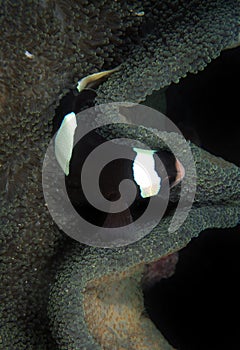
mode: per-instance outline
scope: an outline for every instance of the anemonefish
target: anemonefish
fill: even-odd
[[[62,170],[66,176],[66,186],[69,197],[76,210],[88,220],[93,221],[108,227],[114,227],[132,222],[146,206],[150,197],[164,193],[165,186],[174,187],[184,178],[185,172],[184,168],[180,161],[168,150],[152,150],[136,148],[129,149],[125,146],[116,145],[113,147],[126,147],[126,152],[131,155],[132,160],[126,159],[117,159],[108,164],[102,171],[99,181],[100,190],[103,196],[111,202],[118,199],[120,195],[119,190],[119,185],[123,179],[129,179],[134,181],[137,188],[136,204],[124,212],[108,214],[100,211],[88,204],[83,192],[81,184],[81,170],[85,160],[92,151],[106,140],[95,131],[93,131],[78,142],[73,149],[75,131],[77,127],[77,121],[75,113],[71,112],[65,116],[55,138],[55,152],[56,158]],[[168,175],[164,177],[164,170],[158,167],[156,161],[158,156]]]
[[[110,227],[116,227],[126,225],[139,217],[148,204],[151,197],[163,194],[165,186],[173,187],[183,180],[185,173],[184,167],[178,159],[169,150],[133,148],[116,144],[114,147],[126,147],[126,151],[132,160],[128,159],[116,159],[103,168],[101,174],[99,181],[99,185],[102,195],[109,200],[109,205],[120,197],[119,186],[122,180],[129,179],[135,183],[137,192],[134,204],[124,211],[117,213],[109,213],[100,211],[89,204],[83,192],[81,182],[81,173],[84,162],[89,154],[96,148],[106,140],[94,130],[84,137],[73,147],[76,130],[78,126],[76,115],[81,108],[78,102],[84,92],[83,86],[87,83],[81,80],[78,86],[79,94],[73,94],[64,100],[64,104],[59,107],[55,122],[55,129],[57,129],[55,136],[55,155],[60,167],[66,176],[66,187],[69,198],[79,214],[89,221],[99,226]],[[162,167],[156,162],[158,157],[161,161]],[[68,112],[62,117],[63,111]]]

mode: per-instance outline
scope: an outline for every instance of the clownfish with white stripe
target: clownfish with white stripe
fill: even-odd
[[[185,171],[183,166],[179,160],[169,150],[153,150],[137,148],[128,149],[130,147],[116,144],[116,147],[127,147],[126,152],[130,155],[132,160],[128,159],[117,159],[111,162],[102,170],[99,182],[99,186],[103,196],[111,202],[116,200],[120,197],[119,186],[122,180],[129,179],[135,183],[137,191],[137,195],[134,204],[129,208],[124,211],[117,213],[105,213],[95,208],[87,202],[82,189],[81,180],[81,171],[85,160],[90,153],[98,146],[106,141],[103,136],[99,135],[96,131],[92,131],[82,139],[73,148],[77,124],[76,114],[82,107],[77,102],[85,100],[86,94],[83,100],[81,95],[86,93],[84,86],[88,86],[89,81],[94,78],[89,76],[87,80],[80,80],[78,87],[79,94],[72,94],[69,99],[65,99],[65,105],[58,110],[62,113],[69,111],[55,123],[56,134],[55,139],[55,152],[56,158],[60,166],[66,177],[66,187],[69,198],[76,210],[87,220],[99,226],[110,227],[117,227],[129,224],[139,217],[148,204],[150,197],[161,195],[164,197],[164,188],[168,186],[172,188],[179,184],[183,179],[185,175]],[[158,156],[164,167],[164,171],[155,163]],[[110,70],[109,75],[116,70]]]

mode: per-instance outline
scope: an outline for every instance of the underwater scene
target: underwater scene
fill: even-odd
[[[20,1],[0,0],[0,213],[0,350],[240,350],[239,330],[240,292],[237,277],[240,273],[240,156],[239,115],[240,43],[240,0],[145,0],[24,0]]]

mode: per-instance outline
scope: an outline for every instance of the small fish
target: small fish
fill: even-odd
[[[109,207],[110,211],[106,213],[93,207],[85,198],[81,183],[81,177],[82,167],[89,154],[97,147],[106,141],[105,138],[96,133],[94,130],[86,137],[79,141],[73,149],[74,139],[77,126],[77,121],[75,112],[70,112],[65,115],[56,134],[55,141],[55,152],[56,158],[66,177],[66,187],[69,198],[76,211],[88,221],[100,226],[111,228],[125,226],[133,222],[138,218],[148,205],[149,197],[158,196],[163,199],[167,188],[176,186],[185,176],[185,171],[183,166],[179,160],[169,151],[165,150],[154,150],[135,148],[114,144],[116,148],[116,154],[120,153],[130,155],[124,159],[117,159],[106,166],[102,171],[99,180],[99,187],[103,196],[109,201]],[[115,201],[120,198],[119,185],[123,179],[128,179],[135,182],[137,191],[135,201],[125,210],[115,213],[111,211],[112,204],[115,208]],[[161,163],[157,162],[157,158],[161,159]],[[121,200],[125,200],[127,205],[127,198]],[[94,173],[94,163],[93,168],[92,173]],[[126,206],[119,205],[121,208]]]
[[[111,74],[119,70],[120,68],[120,66],[113,69],[100,72],[96,73],[94,73],[85,77],[78,81],[77,88],[78,92],[80,92],[85,89],[88,89],[92,87],[101,82],[101,80],[107,77]]]

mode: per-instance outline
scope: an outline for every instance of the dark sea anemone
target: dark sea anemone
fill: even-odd
[[[132,3],[124,0],[116,1],[38,1],[24,0],[19,3],[14,1],[0,1],[1,50],[0,111],[1,135],[0,139],[1,243],[1,267],[0,348],[12,350],[31,349],[149,349],[196,348],[197,339],[188,342],[186,332],[182,330],[182,338],[172,331],[170,310],[167,321],[158,321],[148,308],[144,306],[143,277],[147,268],[154,262],[185,247],[190,240],[206,229],[235,227],[239,221],[240,213],[239,203],[240,181],[239,158],[232,150],[240,149],[235,136],[233,141],[224,133],[214,141],[210,131],[218,129],[221,118],[216,119],[215,129],[197,118],[188,137],[198,173],[197,190],[194,205],[184,225],[174,234],[166,234],[172,215],[171,209],[158,227],[141,240],[129,246],[112,249],[90,247],[73,240],[62,232],[53,221],[48,211],[43,197],[41,172],[44,155],[53,132],[53,120],[61,108],[62,118],[70,105],[67,101],[64,108],[59,103],[68,93],[73,94],[79,80],[89,75],[120,66],[120,70],[109,76],[107,80],[81,98],[78,105],[83,109],[92,105],[114,101],[127,101],[153,103],[153,91],[170,86],[166,92],[167,112],[172,119],[184,123],[191,113],[194,98],[201,96],[205,100],[209,96],[198,94],[191,99],[181,99],[176,83],[184,84],[187,74],[200,72],[225,49],[239,44],[239,28],[240,8],[238,0],[205,2],[199,1],[136,1]],[[220,348],[219,341],[214,342],[207,337],[203,348]],[[228,132],[234,132],[231,107],[236,98],[228,102],[226,97],[226,103],[230,111],[228,119],[233,126]],[[179,101],[186,119],[174,110],[175,101]],[[222,87],[229,89],[229,84],[223,83],[221,70],[213,80],[220,79]],[[194,83],[189,90],[198,90],[199,82]],[[130,130],[120,129],[111,132],[126,133]],[[228,345],[228,349],[237,347],[229,340]],[[239,61],[239,49],[235,48],[236,56]],[[166,276],[172,273],[174,262],[171,268]],[[145,305],[149,304],[146,294]],[[226,161],[218,157],[223,155]],[[139,131],[139,138],[144,137]]]

